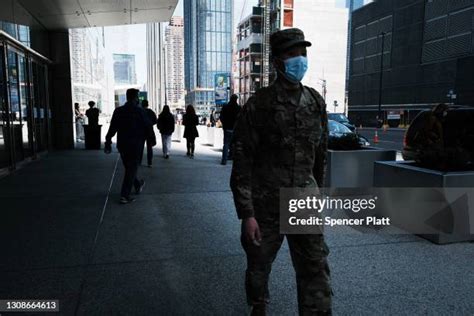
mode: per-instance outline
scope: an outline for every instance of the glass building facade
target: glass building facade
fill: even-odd
[[[0,29],[17,40],[21,42],[25,45],[29,47],[31,46],[30,33],[30,29],[28,26],[15,24],[13,23],[0,21]]]
[[[29,44],[29,32],[28,28],[9,23],[2,23],[2,30],[9,35],[24,43],[14,41],[0,31],[0,173],[4,170],[13,169],[18,163],[33,158],[40,152],[47,150],[50,144],[51,113],[48,106],[48,78],[47,71],[48,65],[47,60],[35,53],[25,44]]]
[[[230,75],[232,64],[232,33],[233,1],[229,0],[185,0],[184,2],[185,64],[185,74],[186,104],[191,104],[196,107],[196,111],[204,115],[209,114],[211,109],[215,106],[215,94],[214,90],[215,80],[215,75],[224,73]]]
[[[122,84],[136,84],[137,82],[136,76],[135,55],[127,54],[113,54],[113,60],[114,78],[115,84],[119,85]]]

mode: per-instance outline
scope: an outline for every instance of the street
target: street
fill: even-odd
[[[378,136],[379,140],[378,144],[374,143],[375,128],[358,128],[357,131],[359,134],[367,138],[373,147],[377,147],[387,149],[391,149],[401,151],[403,147],[403,139],[406,129],[394,128],[389,128],[384,133],[383,129],[378,129]]]

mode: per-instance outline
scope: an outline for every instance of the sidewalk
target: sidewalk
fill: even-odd
[[[207,146],[197,145],[196,159],[186,158],[184,142],[174,143],[170,160],[161,159],[161,148],[155,147],[154,168],[140,167],[139,174],[146,179],[146,188],[133,204],[125,205],[118,204],[123,169],[117,154],[105,155],[100,151],[77,150],[54,153],[0,180],[0,235],[2,254],[0,262],[0,299],[59,299],[62,315],[246,315],[244,286],[245,257],[240,245],[240,224],[236,216],[228,183],[232,164],[220,166],[220,153]],[[329,257],[333,282],[335,315],[474,315],[474,274],[473,269],[474,247],[472,243],[438,246],[411,235],[390,236],[362,234],[337,234],[328,232],[327,238],[331,253]],[[274,264],[270,285],[271,299],[270,315],[296,315],[296,285],[286,242]]]

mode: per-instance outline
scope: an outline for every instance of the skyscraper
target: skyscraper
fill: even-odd
[[[163,27],[161,23],[150,23],[146,25],[146,42],[147,76],[147,80],[146,89],[148,93],[148,99],[151,108],[158,112],[161,110],[165,102],[164,83],[164,66],[163,59],[164,61],[163,44]]]
[[[350,9],[350,12],[359,8],[363,6],[364,4],[364,0],[346,0],[346,8]]]
[[[212,107],[215,106],[215,92],[214,88],[216,75],[223,74],[230,76],[232,61],[232,39],[233,1],[229,0],[216,1],[210,0],[195,1],[193,0],[185,0],[184,3],[185,65],[185,77],[186,103],[195,105],[198,112],[205,114],[209,113]]]
[[[77,28],[69,30],[71,58],[72,93],[73,101],[79,103],[81,107],[87,108],[87,102],[91,100],[95,101],[97,105],[103,112],[108,113],[113,110],[113,97],[111,93],[111,82],[109,82],[106,69],[109,64],[107,62],[103,28]]]
[[[176,16],[171,18],[170,24],[165,28],[165,43],[166,61],[165,70],[166,90],[167,100],[168,104],[174,107],[184,107],[184,24],[183,17],[178,17]]]
[[[353,11],[358,9],[368,3],[372,2],[372,0],[346,0],[346,6],[349,10],[348,32],[347,49],[346,71],[346,92],[347,94],[350,74],[350,60],[349,60],[351,53],[351,40],[352,18],[352,13]]]
[[[132,85],[137,83],[136,74],[135,55],[129,54],[113,54],[113,59],[114,79],[116,85]]]
[[[253,7],[251,14],[240,22],[237,28],[237,43],[236,47],[237,55],[237,64],[238,80],[234,87],[239,87],[233,91],[238,91],[240,98],[240,102],[243,104],[261,87],[262,81],[262,7]]]

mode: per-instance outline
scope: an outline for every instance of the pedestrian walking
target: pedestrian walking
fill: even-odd
[[[84,113],[83,115],[80,109],[79,103],[75,103],[74,105],[75,115],[76,136],[76,141],[81,142],[84,140],[84,130],[83,126],[85,121],[84,118]]]
[[[135,200],[131,195],[132,188],[134,185],[136,194],[141,193],[145,184],[145,180],[138,180],[137,175],[140,152],[143,148],[146,137],[148,136],[152,127],[143,108],[139,104],[138,94],[140,90],[134,89],[128,89],[126,93],[127,101],[124,105],[115,109],[113,114],[108,132],[106,136],[105,151],[107,154],[111,152],[112,137],[117,133],[117,148],[120,154],[125,170],[121,191],[120,204],[127,204]]]
[[[210,116],[210,125],[211,127],[215,127],[216,125],[216,119],[215,110],[212,110]]]
[[[166,160],[167,158],[168,160],[171,146],[172,135],[174,131],[175,127],[175,120],[172,114],[171,114],[169,106],[165,105],[163,109],[158,118],[158,122],[157,126],[160,132],[162,141],[162,145],[163,155]]]
[[[145,144],[141,151],[140,158],[140,164],[142,164],[144,151],[144,149],[145,145],[147,149],[147,165],[150,169],[152,167],[153,153],[153,148],[156,144],[157,143],[155,134],[153,128],[154,125],[157,124],[157,118],[156,114],[153,110],[149,108],[149,104],[148,100],[142,100],[142,107],[144,110],[150,123],[152,124],[152,127],[146,139]]]
[[[95,102],[93,101],[89,101],[88,104],[90,108],[88,110],[87,109],[85,113],[88,119],[88,125],[91,126],[98,126],[99,124],[99,117],[100,111],[99,109],[95,107]]]
[[[187,139],[186,145],[187,143],[187,155],[192,159],[194,158],[195,144],[195,138],[200,137],[197,129],[197,125],[199,125],[199,120],[192,105],[188,105],[186,108],[186,112],[183,116],[183,124],[185,128],[183,137]]]
[[[240,112],[240,107],[237,101],[239,97],[235,94],[232,95],[228,104],[224,106],[222,110],[220,115],[220,119],[224,133],[223,150],[221,162],[222,165],[226,165],[228,159],[231,152],[231,144],[233,133],[234,127],[238,116]]]
[[[231,180],[231,186],[238,216],[242,221],[242,232],[241,241],[247,257],[247,266],[245,283],[247,299],[252,315],[264,315],[269,300],[268,281],[272,264],[285,237],[280,232],[279,214],[280,188],[304,187],[316,189],[323,186],[324,173],[326,161],[328,132],[326,106],[322,97],[314,89],[304,86],[300,83],[307,69],[307,56],[306,47],[312,44],[305,40],[302,30],[293,28],[279,31],[272,34],[270,40],[274,66],[277,71],[277,80],[268,87],[260,89],[245,105],[234,130],[234,159]],[[323,233],[317,234],[286,235],[296,276],[299,315],[331,315],[331,293],[329,267],[327,262],[328,248],[325,243]]]

